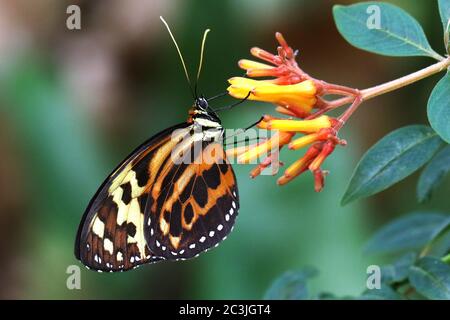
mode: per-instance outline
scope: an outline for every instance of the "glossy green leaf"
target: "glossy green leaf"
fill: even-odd
[[[433,129],[448,143],[450,143],[450,73],[447,73],[438,83],[433,90],[429,99],[428,104],[427,110],[428,118]]]
[[[422,295],[430,299],[450,299],[450,266],[449,266],[438,259],[430,257],[424,257],[415,265],[410,268],[409,279],[412,286]]]
[[[450,170],[450,146],[448,146],[443,149],[430,161],[422,172],[419,178],[417,186],[417,195],[419,202],[423,202],[431,197],[432,193],[441,183],[446,175]]]
[[[429,56],[438,59],[439,55],[431,48],[429,44],[422,28],[416,20],[405,11],[393,5],[381,2],[365,2],[347,6],[336,5],[333,9],[334,18],[338,29],[342,36],[350,43],[358,48],[383,55],[394,56]]]
[[[386,189],[397,182],[405,178],[414,172],[431,159],[436,152],[441,146],[443,142],[432,129],[426,126],[418,125],[412,125],[395,130],[383,138],[367,151],[356,167],[342,200],[342,204],[344,205],[358,198],[370,196]]]
[[[298,271],[291,271],[287,272],[281,276],[274,282],[266,293],[263,299],[270,300],[301,300],[308,299],[309,296],[307,286],[307,280],[312,277],[316,276],[318,272],[315,268],[309,267]]]
[[[439,8],[441,19],[443,26],[444,38],[444,42],[447,53],[450,53],[450,40],[449,42],[450,36],[450,0],[439,0]]]
[[[440,15],[443,26],[443,28],[444,32],[448,31],[448,26],[450,18],[450,0],[438,0],[439,8]]]
[[[389,286],[383,283],[380,289],[373,289],[364,291],[362,295],[358,298],[356,299],[361,300],[401,300],[403,299],[399,293],[398,293],[393,289]]]
[[[403,280],[407,278],[410,266],[414,264],[415,260],[416,260],[417,254],[413,252],[411,252],[404,255],[392,264],[386,265],[381,267],[381,278],[383,282],[387,283],[398,282]]]
[[[431,237],[431,239],[427,245],[426,251],[427,255],[441,256],[447,254],[449,250],[450,246],[450,216],[448,216],[446,220],[445,220],[436,228]]]
[[[370,253],[388,253],[397,252],[403,250],[420,248],[424,246],[432,239],[436,232],[442,228],[442,224],[448,219],[448,215],[428,212],[430,213],[412,213],[398,219],[381,228],[368,242],[365,248],[365,252]]]

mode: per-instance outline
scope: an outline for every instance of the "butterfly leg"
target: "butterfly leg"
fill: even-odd
[[[248,130],[257,125],[264,120],[264,116],[262,116],[258,121],[252,124],[244,129],[243,130],[244,132]]]
[[[235,147],[239,144],[243,142],[247,143],[251,141],[252,140],[256,140],[258,143],[260,139],[265,139],[257,135],[257,136],[253,138],[245,137],[244,140],[238,141],[234,141],[234,139],[231,143],[227,143],[227,140],[234,137],[239,135],[240,134],[245,134],[246,131],[259,124],[264,118],[264,116],[262,116],[258,121],[254,123],[243,129],[238,129],[236,130],[237,132],[229,136],[224,137],[223,142],[223,144],[225,147],[229,145],[233,145],[233,147]]]
[[[245,97],[239,101],[230,105],[226,106],[216,109],[214,109],[214,112],[220,112],[218,111],[228,110],[233,108],[246,101],[250,96],[252,92],[250,90]]]

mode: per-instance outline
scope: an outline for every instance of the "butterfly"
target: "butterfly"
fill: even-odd
[[[79,227],[75,248],[75,255],[87,267],[101,271],[115,271],[128,270],[141,264],[155,262],[161,260],[182,260],[192,258],[213,247],[226,238],[232,229],[239,209],[239,198],[235,175],[221,142],[224,130],[217,115],[209,109],[206,99],[198,98],[190,112],[187,122],[169,128],[150,138],[130,154],[107,178],[89,203]]]
[[[75,244],[75,255],[86,267],[102,272],[126,271],[143,264],[156,262],[162,260],[183,260],[195,257],[207,250],[218,245],[232,231],[239,208],[239,197],[235,174],[227,158],[221,141],[224,133],[219,117],[209,105],[207,100],[203,97],[195,99],[186,122],[171,127],[150,138],[131,153],[105,180],[87,206],[79,227]],[[166,25],[178,51],[178,47],[167,25]],[[202,54],[205,39],[207,32],[205,32],[202,45]],[[181,59],[189,81],[184,62],[180,54]]]

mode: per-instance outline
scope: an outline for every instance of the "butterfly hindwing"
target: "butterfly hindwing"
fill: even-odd
[[[147,246],[144,234],[144,213],[147,203],[151,199],[148,194],[153,178],[151,168],[157,169],[160,165],[160,159],[157,157],[161,150],[170,149],[172,131],[176,129],[185,128],[188,124],[181,124],[166,130],[154,136],[131,153],[111,174],[104,182],[90,202],[80,224],[75,247],[75,256],[88,267],[100,271],[119,271],[131,269],[141,264],[160,260],[160,258],[153,255]]]
[[[153,198],[152,206],[148,207],[145,212],[145,220],[144,233],[151,252],[166,259],[173,260],[192,258],[214,246],[226,238],[232,229],[238,212],[239,206],[238,192],[234,173],[221,144],[214,142],[197,141],[189,144],[195,160],[193,163],[167,164],[167,168],[161,171],[155,182],[155,190],[151,191]],[[200,142],[203,148],[197,148]],[[160,188],[159,184],[165,187]]]

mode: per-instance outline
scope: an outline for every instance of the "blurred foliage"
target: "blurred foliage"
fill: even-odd
[[[308,283],[310,295],[332,298],[331,291],[339,297],[356,296],[365,289],[367,265],[388,262],[388,258],[363,255],[364,240],[380,225],[418,205],[410,199],[415,189],[415,180],[409,179],[374,197],[340,208],[339,202],[352,170],[361,154],[383,135],[398,127],[413,123],[426,123],[426,99],[435,81],[429,79],[391,95],[367,103],[342,133],[349,142],[349,147],[337,151],[326,165],[331,172],[323,192],[317,195],[311,188],[311,177],[306,176],[282,188],[277,186],[273,177],[263,176],[252,182],[248,177],[249,166],[235,166],[241,198],[241,212],[234,231],[219,247],[191,261],[155,264],[122,274],[100,274],[82,269],[82,290],[67,290],[66,285],[68,265],[80,265],[72,255],[75,236],[85,206],[103,179],[128,152],[144,140],[168,126],[184,120],[192,100],[174,49],[157,16],[164,15],[171,25],[192,71],[197,63],[201,35],[206,26],[212,29],[207,45],[204,69],[199,85],[201,93],[211,96],[225,90],[227,78],[241,73],[235,61],[248,55],[249,48],[256,45],[268,48],[274,47],[273,33],[280,30],[300,51],[300,62],[306,71],[334,82],[364,87],[377,84],[423,67],[428,63],[421,58],[394,60],[360,51],[346,44],[334,26],[331,10],[336,1],[277,0],[227,1],[59,1],[34,1],[32,11],[28,2],[0,2],[0,143],[1,149],[0,240],[0,298],[70,299],[77,298],[154,298],[253,299],[262,298],[273,279],[289,270],[301,269],[305,265],[315,265],[320,273]],[[431,47],[442,42],[438,11],[427,0],[409,1],[390,1],[399,5],[420,20],[429,37]],[[261,103],[246,103],[222,116],[226,128],[244,127],[272,109]],[[444,181],[434,193],[431,201],[419,206],[421,210],[445,211],[449,209],[450,182]],[[82,13],[82,31],[70,31],[65,28],[66,6],[75,3],[80,4]],[[295,161],[293,154],[281,153],[286,161]],[[216,105],[226,105],[231,99],[225,98]]]
[[[307,299],[309,295],[307,287],[307,280],[319,274],[315,268],[309,267],[311,268],[304,268],[300,271],[292,272],[287,272],[280,277],[274,282],[266,293],[264,298],[268,300],[278,299],[287,300],[300,300]]]
[[[309,278],[317,275],[317,271],[308,269],[287,273],[278,278],[266,293],[266,299],[348,299],[381,300],[428,299],[450,299],[450,251],[450,216],[428,212],[426,213],[412,213],[393,221],[379,230],[369,241],[366,250],[372,254],[377,253],[390,254],[395,257],[394,262],[383,266],[379,270],[378,279],[379,283],[378,287],[368,288],[358,296],[347,296],[341,297],[325,292],[316,296],[308,293],[307,289]],[[445,252],[436,252],[435,247],[445,247]],[[444,246],[436,240],[445,238]],[[368,275],[377,275],[372,271],[368,268]],[[447,255],[442,258],[437,258],[443,255]],[[369,277],[367,281],[373,280]]]

